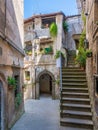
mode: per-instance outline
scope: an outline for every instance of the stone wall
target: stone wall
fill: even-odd
[[[23,33],[23,0],[19,1],[21,0],[0,0],[0,80],[3,84],[4,96],[4,129],[1,130],[8,130],[19,117],[24,110],[23,99],[22,87],[23,85],[23,56],[24,58],[23,51],[23,38],[24,40]],[[21,104],[18,109],[16,109],[15,104],[15,94],[14,90],[10,90],[8,87],[8,83],[7,80],[8,76],[14,77],[15,75],[19,75],[19,92],[21,92],[22,96],[22,100]]]
[[[97,42],[98,32],[97,34],[98,30],[96,30],[97,27],[96,22],[98,19],[96,12],[98,11],[98,2],[91,1],[87,0],[86,3],[86,10],[88,14],[86,17],[86,37],[89,42],[89,47],[88,49],[92,50],[92,56],[91,58],[87,58],[86,65],[86,69],[88,84],[91,101],[92,109],[93,116],[94,126],[94,130],[98,129],[97,121],[98,122],[96,111],[95,108],[96,93],[95,84],[95,75],[97,75],[98,74],[97,70],[98,62],[98,54],[97,56],[98,52],[97,48],[98,46],[97,47],[98,40]]]
[[[73,17],[69,16],[66,20],[66,21],[68,24],[68,32],[66,34],[66,48],[69,50],[76,50],[76,47],[75,42],[73,38],[73,35],[76,34],[81,34],[82,29],[81,16],[71,16]]]
[[[6,25],[5,16],[6,15],[5,8],[5,0],[1,1],[3,0],[0,0],[0,35],[4,36],[5,32],[5,23]]]

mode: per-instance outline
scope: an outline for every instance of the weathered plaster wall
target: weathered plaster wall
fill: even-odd
[[[4,95],[5,103],[4,101],[5,107],[5,126],[5,130],[11,127],[12,125],[19,116],[24,109],[23,108],[23,101],[18,110],[16,110],[15,105],[15,95],[14,90],[9,91],[8,86],[7,80],[8,76],[14,76],[15,73],[18,69],[20,81],[20,91],[22,94],[23,76],[23,54],[22,56],[23,48],[23,38],[24,40],[23,31],[23,0],[0,0],[0,38],[0,76],[0,81],[1,79],[3,83]],[[2,75],[4,75],[4,78],[2,78]]]
[[[72,34],[81,34],[82,28],[81,20],[81,16],[78,16],[74,17],[70,17],[66,19],[68,20],[66,20],[68,24],[68,31],[66,35],[66,45],[67,47],[66,48],[70,50],[76,50],[76,47],[75,42],[72,36],[74,35]]]

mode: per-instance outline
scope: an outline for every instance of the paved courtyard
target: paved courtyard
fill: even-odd
[[[32,99],[25,101],[25,112],[22,117],[18,120],[11,130],[59,130],[59,100],[52,100],[51,97],[41,97],[41,99],[39,100],[32,100]]]
[[[48,96],[48,97],[45,96],[44,98],[44,96],[39,99],[41,100],[34,100],[32,99],[25,101],[25,112],[22,116],[16,123],[11,130],[85,130],[87,129],[78,128],[64,127],[60,127],[59,122],[60,122],[59,111],[60,110],[59,107],[59,100],[52,100],[51,97]]]

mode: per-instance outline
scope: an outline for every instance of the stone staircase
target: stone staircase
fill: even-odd
[[[75,129],[82,130],[93,130],[93,126],[92,115],[90,101],[88,89],[86,78],[86,73],[84,71],[77,67],[75,67],[75,63],[74,65],[72,59],[71,58],[70,64],[72,60],[72,63],[68,67],[64,68],[62,68],[62,89],[60,103],[60,117],[61,117],[60,121],[60,125],[65,127],[66,130],[67,130],[68,127],[68,130],[77,130]],[[73,63],[73,67],[72,65]]]
[[[70,67],[75,67],[76,66],[75,62],[76,52],[74,51],[68,51],[68,64],[66,64]]]

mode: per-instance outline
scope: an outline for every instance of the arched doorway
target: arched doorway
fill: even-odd
[[[54,76],[50,71],[46,70],[45,70],[41,72],[38,76],[36,80],[35,93],[35,99],[39,99],[40,97],[40,95],[44,94],[48,94],[46,95],[50,94],[53,100],[54,98],[55,100],[55,80]]]
[[[0,130],[4,130],[4,100],[3,89],[3,85],[1,81],[0,82]]]
[[[50,75],[46,73],[47,74],[42,74],[39,79],[39,85],[40,91],[40,95],[44,94],[47,95],[45,94],[50,95],[52,94],[52,79]]]

